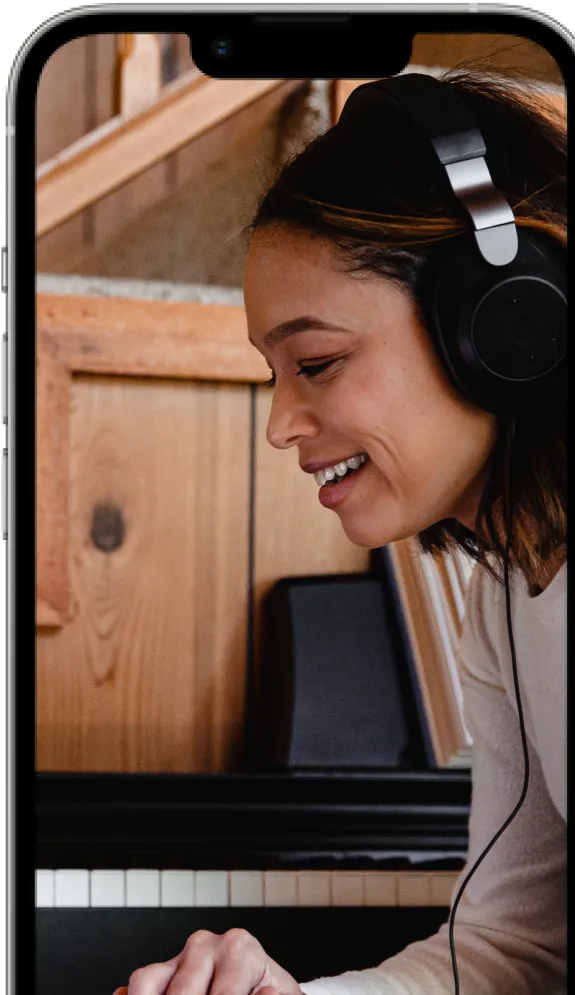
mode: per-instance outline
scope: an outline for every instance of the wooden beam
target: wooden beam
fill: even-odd
[[[78,141],[38,168],[36,190],[37,236],[41,236],[95,201],[251,104],[273,93],[280,102],[301,84],[303,80],[210,80],[194,70],[165,87],[159,101],[130,119],[118,116]]]
[[[71,373],[129,376],[145,376],[260,384],[269,378],[269,369],[263,357],[249,341],[244,307],[235,305],[207,304],[194,301],[178,302],[43,294],[37,297],[37,334],[53,340],[53,353]]]

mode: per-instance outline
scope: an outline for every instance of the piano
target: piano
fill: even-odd
[[[127,774],[37,773],[36,781],[36,991],[42,995],[109,995],[139,966],[173,957],[197,928],[220,933],[239,925],[258,938],[268,953],[299,981],[373,966],[415,940],[432,934],[448,918],[451,895],[466,860],[471,786],[470,770],[315,771],[260,774]]]

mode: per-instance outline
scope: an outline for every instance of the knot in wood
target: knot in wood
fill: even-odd
[[[124,541],[126,529],[125,522],[120,508],[114,505],[101,503],[95,506],[93,510],[92,523],[90,535],[93,543],[96,548],[106,553],[111,553],[120,547]]]

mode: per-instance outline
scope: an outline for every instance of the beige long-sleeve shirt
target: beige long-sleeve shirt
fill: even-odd
[[[567,660],[567,566],[566,562],[541,594],[531,598],[522,575],[510,576],[512,622],[520,690],[530,761],[529,791],[519,812],[475,871],[460,899],[455,916],[454,937],[461,995],[563,995],[566,989],[566,777]],[[477,565],[470,581],[460,652],[460,660],[465,720],[473,741],[472,798],[469,826],[468,861],[454,886],[452,901],[469,869],[518,803],[524,783],[524,762],[506,617],[505,589]],[[432,937],[411,944],[376,967],[301,984],[303,995],[451,995],[455,992],[447,922]],[[353,954],[353,936],[349,936],[350,960]]]

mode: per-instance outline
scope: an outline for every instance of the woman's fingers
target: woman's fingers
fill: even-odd
[[[250,995],[264,976],[267,958],[263,948],[253,936],[243,929],[232,929],[222,936],[218,935],[197,933],[191,935],[185,946],[178,969],[168,989],[168,995],[209,995],[242,995]]]
[[[128,986],[115,990],[114,995],[289,995],[301,995],[301,991],[296,981],[267,955],[258,940],[245,930],[236,928],[229,930],[222,935],[203,930],[196,931],[188,939],[181,953],[171,960],[164,963],[154,963],[136,970],[130,977]]]
[[[136,970],[130,975],[129,985],[118,990],[114,995],[164,995],[168,991],[168,987],[177,970],[181,955],[166,961],[151,964]]]

